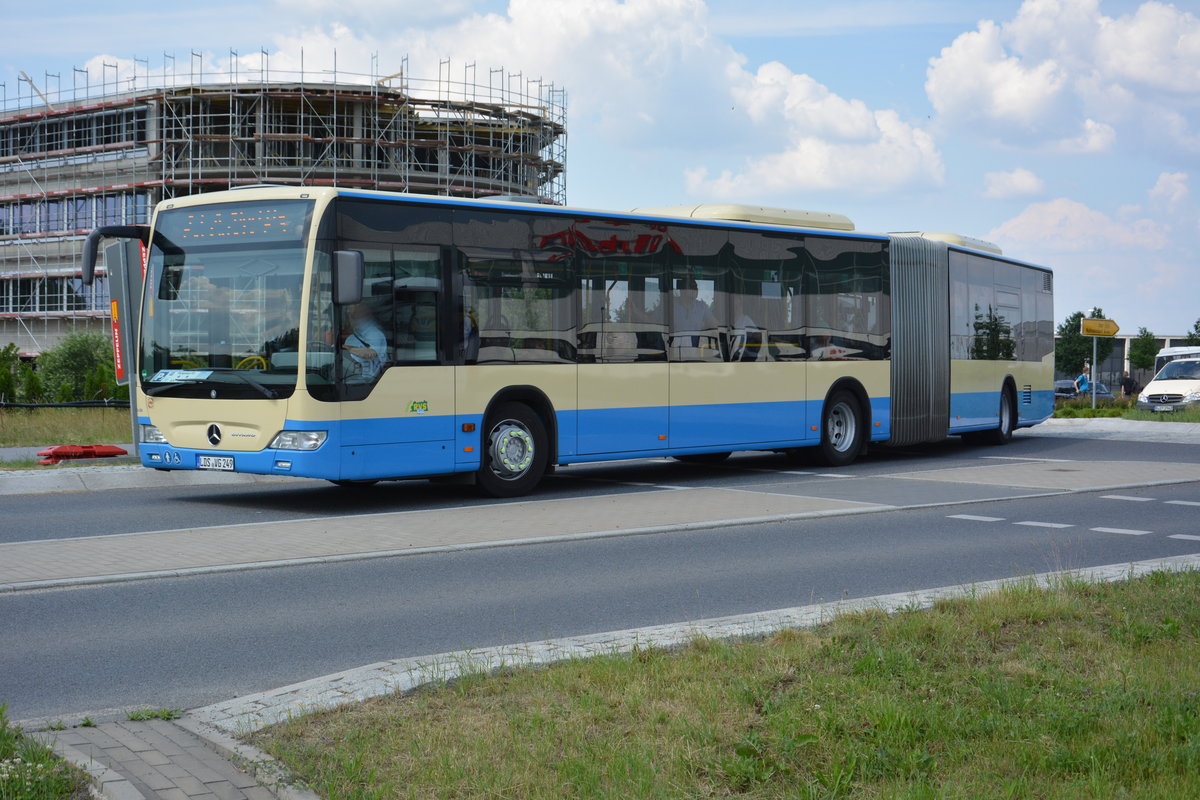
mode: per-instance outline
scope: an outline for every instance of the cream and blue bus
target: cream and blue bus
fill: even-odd
[[[536,204],[307,187],[256,187],[166,200],[157,207],[151,227],[101,227],[90,235],[83,266],[89,278],[101,238],[140,238],[147,253],[134,382],[142,464],[169,470],[216,470],[325,479],[346,486],[396,479],[460,476],[494,497],[527,494],[556,466],[645,456],[715,463],[737,450],[809,454],[833,466],[847,466],[872,443],[895,446],[940,441],[953,434],[998,444],[1052,414],[1053,342],[1052,273],[1007,257],[989,243],[951,234],[865,234],[840,215],[734,205],[708,205],[602,212]]]

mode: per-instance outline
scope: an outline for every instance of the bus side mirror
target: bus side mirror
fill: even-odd
[[[146,246],[149,242],[149,225],[130,225],[128,226],[102,226],[91,231],[85,240],[80,264],[82,281],[85,286],[93,285],[99,245],[102,238],[110,238],[138,239]]]
[[[341,306],[357,304],[362,300],[362,285],[364,277],[364,259],[362,251],[346,250],[334,251],[332,282],[332,294],[333,304]]]

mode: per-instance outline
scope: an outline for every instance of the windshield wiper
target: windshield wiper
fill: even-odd
[[[248,376],[243,371],[230,368],[210,368],[215,372],[233,375],[237,377],[247,384],[253,387],[269,399],[276,399],[277,395],[274,390]]]

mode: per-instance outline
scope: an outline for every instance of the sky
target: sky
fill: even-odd
[[[177,65],[203,61],[207,70],[228,70],[233,50],[242,69],[257,67],[266,52],[274,69],[298,66],[302,51],[306,70],[338,69],[392,74],[407,54],[409,75],[435,77],[444,58],[456,78],[472,62],[479,76],[496,67],[567,90],[567,203],[606,210],[723,201],[847,214],[862,231],[949,231],[991,240],[1012,256],[1056,271],[1056,319],[1098,307],[1128,334],[1144,326],[1157,335],[1182,335],[1200,318],[1200,1],[1068,0],[839,0],[261,0],[209,0],[202,4],[61,0],[47,5],[0,0],[0,84],[8,98],[29,92],[21,71],[40,83],[69,83],[86,69],[93,84],[131,69],[162,69],[170,53]]]

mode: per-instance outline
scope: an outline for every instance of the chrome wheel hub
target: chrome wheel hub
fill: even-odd
[[[509,419],[498,423],[492,430],[489,438],[490,466],[493,473],[502,479],[511,480],[518,478],[528,470],[533,462],[535,453],[534,440],[528,429],[518,421]]]

